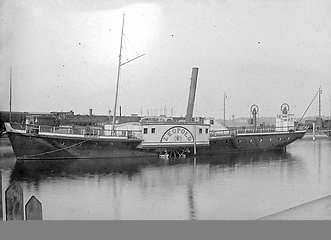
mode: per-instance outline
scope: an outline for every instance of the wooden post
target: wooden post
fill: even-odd
[[[3,221],[3,211],[2,198],[3,194],[2,189],[2,173],[0,169],[0,221]]]
[[[42,205],[40,201],[34,196],[32,196],[29,200],[25,206],[25,212],[26,220],[43,220],[42,215]]]
[[[15,182],[14,183],[10,185],[7,189],[5,193],[6,211],[6,220],[24,220],[23,201],[23,190],[21,186]]]

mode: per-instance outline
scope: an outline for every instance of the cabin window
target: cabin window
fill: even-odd
[[[263,138],[260,138],[259,141],[262,142],[263,140]]]
[[[201,128],[199,128],[199,134],[203,134],[201,133],[203,132]]]
[[[271,137],[270,139],[269,137],[269,141],[272,141]]]
[[[242,140],[238,140],[238,143],[242,142],[240,141]]]
[[[210,120],[210,125],[213,125],[214,124],[214,120]]]
[[[205,132],[207,135],[208,133],[208,129],[206,127]]]
[[[281,139],[283,138],[278,138],[279,141],[283,140]]]
[[[288,137],[287,140],[290,140],[290,137]]]
[[[150,132],[155,134],[155,130],[157,129],[153,128],[150,130],[152,131]]]
[[[253,139],[251,139],[248,141],[252,143],[253,141]]]
[[[148,132],[148,128],[144,128],[144,134],[147,134]]]

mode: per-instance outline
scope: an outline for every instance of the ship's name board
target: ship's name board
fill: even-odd
[[[192,133],[187,129],[183,127],[177,126],[169,129],[165,132],[161,139],[161,142],[193,142],[194,139]]]

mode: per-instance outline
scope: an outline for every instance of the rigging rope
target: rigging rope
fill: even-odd
[[[320,90],[320,87],[319,89],[312,100],[304,113],[299,121],[298,121],[296,125],[298,125],[302,120],[309,108],[313,102]]]
[[[182,99],[187,93],[188,92],[190,88],[187,89],[187,90],[177,102],[172,108],[174,108]]]
[[[140,55],[138,53],[133,46],[126,36],[124,34],[124,37],[128,42],[137,55]]]
[[[221,119],[220,115],[219,117],[215,109],[213,109],[213,108],[202,94],[197,88],[199,94],[200,94],[209,106],[217,115],[220,119]]]
[[[51,109],[56,105],[63,101],[64,100],[68,97],[72,95],[73,92],[78,91],[81,87],[85,86],[85,83],[95,77],[97,73],[100,73],[102,69],[100,67],[100,70],[96,71],[92,76],[88,78],[84,81],[83,82],[79,82],[79,86],[74,88],[74,90],[73,90],[66,95],[58,101],[54,103],[54,104],[50,106]],[[110,62],[110,63],[114,61],[117,57],[114,57]]]

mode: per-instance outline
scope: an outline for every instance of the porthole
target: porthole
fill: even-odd
[[[241,143],[243,141],[239,140],[238,139],[238,143]]]
[[[64,146],[66,144],[64,143],[66,142],[62,141],[61,140],[60,145]]]
[[[283,138],[278,138],[278,141],[281,141],[282,139]]]
[[[253,141],[253,139],[251,139],[248,141],[252,143]]]
[[[112,142],[108,145],[113,146],[113,143]]]
[[[224,141],[227,143],[229,143],[229,140]]]
[[[98,146],[98,142],[96,142],[95,141],[94,146]]]
[[[272,141],[271,137],[270,139],[269,137],[269,141]]]
[[[290,140],[290,137],[288,137],[287,140]]]
[[[261,142],[264,140],[261,138],[258,140]]]

